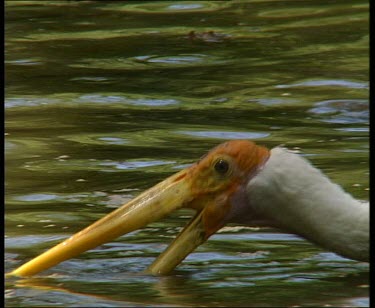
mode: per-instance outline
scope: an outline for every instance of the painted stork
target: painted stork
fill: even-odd
[[[164,217],[173,211],[183,207],[195,209],[197,213],[171,244],[148,268],[149,273],[157,275],[168,274],[191,252],[227,223],[237,223],[255,226],[266,226],[275,227],[298,235],[326,249],[348,258],[368,262],[369,258],[369,204],[355,199],[336,184],[332,183],[324,174],[302,157],[283,148],[277,147],[269,150],[250,141],[243,140],[227,141],[217,146],[192,166],[173,175],[141,194],[131,201],[59,244],[11,272],[10,276],[31,276],[95,247]]]

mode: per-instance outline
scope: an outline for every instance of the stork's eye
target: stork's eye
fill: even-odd
[[[215,163],[214,167],[217,172],[222,175],[224,175],[228,172],[229,168],[229,164],[226,160],[222,159],[220,159]]]

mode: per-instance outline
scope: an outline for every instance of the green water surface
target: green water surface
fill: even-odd
[[[270,148],[283,145],[303,155],[356,198],[367,200],[369,191],[368,153],[369,121],[368,81],[369,77],[368,2],[359,0],[309,1],[240,0],[235,1],[6,1],[5,12],[5,199],[5,268],[8,272],[81,229],[156,183],[197,160],[213,146],[230,139],[249,139]],[[144,274],[143,270],[160,254],[189,219],[193,212],[182,210],[165,219],[60,264],[33,278],[6,280],[6,307],[138,307],[180,306],[316,307],[320,306],[351,307],[369,307],[368,264],[346,259],[316,246],[296,236],[273,229],[253,229],[232,225],[223,229],[188,257],[169,277],[155,277]]]

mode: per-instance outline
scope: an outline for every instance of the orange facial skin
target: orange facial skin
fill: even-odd
[[[199,161],[188,169],[185,180],[189,182],[194,200],[187,206],[201,211],[204,207],[204,213],[203,218],[207,237],[213,234],[225,224],[225,219],[231,208],[230,200],[233,195],[240,187],[246,183],[249,179],[265,162],[269,157],[269,150],[250,141],[242,140],[236,140],[223,143],[213,149]],[[227,171],[221,170],[216,170],[215,165],[222,162],[226,162],[228,167]]]

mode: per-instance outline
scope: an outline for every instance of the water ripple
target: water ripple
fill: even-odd
[[[122,170],[136,169],[140,168],[151,167],[164,165],[173,164],[176,162],[172,161],[168,161],[155,160],[151,161],[140,161],[120,162],[116,162],[112,161],[108,162],[104,162],[97,164],[100,166],[113,167],[109,169],[103,169],[102,171],[108,172],[113,171],[115,170],[113,169]]]
[[[5,64],[19,65],[22,66],[26,66],[41,65],[45,63],[39,59],[18,59],[16,60],[7,60],[6,59]]]
[[[97,103],[110,104],[117,103],[134,105],[139,106],[162,106],[175,105],[179,103],[179,101],[175,99],[161,98],[137,97],[127,97],[119,95],[115,95],[107,94],[109,95],[101,94],[96,94],[88,94],[82,95],[78,98],[73,101],[79,102],[90,103]]]
[[[109,4],[100,8],[102,10],[114,10],[117,12],[122,10],[128,13],[136,12],[141,13],[155,14],[164,13],[172,13],[196,11],[200,12],[204,11],[206,12],[221,9],[229,5],[224,1],[199,1],[199,3],[195,3],[195,1],[169,4],[168,1],[162,1],[160,2],[150,2],[134,4],[112,3]]]
[[[179,54],[175,55],[163,56],[158,55],[154,55],[140,56],[134,57],[134,62],[144,63],[164,65],[189,66],[198,64],[202,65],[215,64],[225,63],[226,62],[218,57],[210,56],[203,54]]]
[[[316,80],[304,81],[304,82],[287,85],[277,85],[274,87],[278,88],[282,88],[303,87],[311,87],[330,86],[334,86],[352,88],[359,88],[368,89],[368,83],[358,82],[354,82],[346,80],[338,80],[336,79],[332,80],[326,79],[328,80]]]
[[[46,161],[42,161],[30,162],[22,167],[28,170],[35,171],[45,170],[46,168],[51,169],[57,171],[61,173],[65,172],[69,173],[73,171],[92,171],[111,172],[115,172],[125,170],[131,170],[143,168],[150,168],[155,171],[161,171],[154,168],[156,167],[168,165],[173,165],[177,162],[173,161],[159,160],[140,160],[118,161],[109,160],[83,159],[72,159],[59,159]]]
[[[315,103],[313,108],[309,109],[308,112],[318,115],[323,122],[342,124],[361,123],[367,124],[369,120],[369,102],[363,99],[351,100],[344,99],[342,100],[327,100]],[[323,117],[324,114],[327,117]]]
[[[269,133],[247,132],[238,132],[218,131],[179,131],[176,133],[198,137],[208,138],[223,139],[254,139],[265,138],[269,136],[270,135]]]
[[[12,97],[14,98],[9,98],[5,100],[5,108],[22,107],[32,107],[45,105],[56,104],[61,103],[61,100],[57,99],[45,98],[36,98],[16,97]]]

